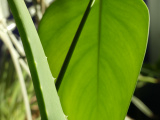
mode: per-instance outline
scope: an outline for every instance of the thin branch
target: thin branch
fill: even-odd
[[[125,119],[126,120],[134,120],[130,118],[131,117],[126,116]]]
[[[16,38],[12,33],[11,31],[7,29],[7,24],[5,20],[4,19],[3,24],[5,31],[7,31],[8,35],[13,43],[17,49],[21,56],[25,56],[25,53],[23,48],[21,44],[20,46],[20,44]]]
[[[11,32],[12,31],[8,31],[8,34],[11,39],[13,43],[17,49],[21,56],[25,56],[25,53],[23,48],[21,44],[20,46],[20,44],[16,38]]]
[[[44,0],[40,0],[41,7],[41,11],[43,15],[46,9],[46,5]]]
[[[13,61],[15,68],[16,69],[19,80],[21,87],[22,93],[24,100],[26,111],[27,116],[28,120],[32,120],[30,108],[28,97],[25,84],[23,76],[20,65],[18,59],[19,59],[17,53],[16,53],[12,44],[8,35],[7,34],[7,33],[0,31],[0,36],[2,40],[9,50],[11,55],[11,57]]]
[[[19,62],[21,66],[27,73],[30,78],[31,78],[31,76],[29,68],[27,64],[26,65],[26,61],[25,63],[23,59],[19,59]]]
[[[71,45],[68,52],[63,64],[57,79],[56,84],[57,91],[58,91],[62,81],[65,73],[68,66],[73,53],[77,43],[80,35],[82,31],[83,28],[88,16],[94,0],[90,0],[90,1],[85,12],[80,24],[75,35]]]
[[[139,99],[135,96],[133,96],[132,99],[132,103],[141,111],[147,116],[150,118],[153,118],[154,116],[153,112]]]
[[[152,77],[146,76],[144,76],[140,74],[138,78],[139,81],[147,82],[151,83],[155,83],[155,84],[160,82],[159,80]]]
[[[5,21],[5,19],[1,19],[1,20],[3,27],[1,25],[0,29],[5,32],[9,34],[8,35],[15,46],[19,52],[20,54],[20,55],[18,53],[17,52],[14,47],[12,50],[16,52],[14,53],[18,55],[15,56],[18,56],[18,58],[20,58],[20,56],[21,55],[22,56],[25,56],[25,53],[23,48],[21,44],[20,46],[20,44],[16,38],[11,31],[7,29],[6,19]],[[23,68],[27,73],[30,77],[31,77],[29,69],[27,63],[22,59],[19,59],[19,63],[20,61],[20,63]]]

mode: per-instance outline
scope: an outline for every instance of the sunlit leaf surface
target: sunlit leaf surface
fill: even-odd
[[[59,90],[60,99],[63,109],[69,120],[124,120],[136,83],[138,75],[140,71],[145,52],[147,42],[149,18],[148,10],[142,0],[95,0],[78,42],[70,62]],[[52,4],[47,11],[42,20],[39,29],[39,35],[49,62],[50,68],[54,77],[57,77],[72,40],[88,3],[86,0],[58,0]]]

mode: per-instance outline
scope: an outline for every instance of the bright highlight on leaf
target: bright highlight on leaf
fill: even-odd
[[[95,0],[78,42],[60,87],[59,94],[64,112],[68,117],[68,120],[124,120],[136,83],[141,67],[145,53],[148,36],[149,17],[148,10],[142,0]],[[88,3],[86,0],[57,0],[49,7],[42,20],[39,29],[39,33],[43,47],[48,58],[49,63],[53,76],[57,78],[62,65],[77,29]]]

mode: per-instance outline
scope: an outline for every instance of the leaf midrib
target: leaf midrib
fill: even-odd
[[[99,91],[100,93],[99,88],[99,84],[100,80],[99,79],[100,65],[100,51],[101,37],[101,24],[102,10],[102,0],[99,0],[99,12],[98,27],[98,48],[97,55],[98,53],[97,57],[98,55],[97,60],[97,118],[99,118],[99,113],[98,115],[99,111]]]

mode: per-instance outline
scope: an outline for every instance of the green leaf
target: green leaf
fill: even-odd
[[[65,120],[65,117],[62,110],[59,99],[57,93],[54,83],[54,78],[53,78],[48,65],[46,56],[45,56],[40,40],[34,25],[24,2],[24,0],[8,0],[10,7],[16,22],[19,32],[21,36],[26,55],[28,62],[33,82],[40,111],[42,120]]]
[[[69,120],[124,120],[137,80],[143,60],[146,48],[148,36],[149,17],[148,10],[142,0],[95,0],[76,47],[66,72],[59,90],[59,94],[63,109]],[[88,3],[86,0],[58,0],[52,4],[46,12],[39,26],[39,33],[44,50],[48,58],[50,68],[54,77],[57,77],[77,29]]]
[[[57,0],[49,7],[44,15],[42,20],[40,23],[39,28],[39,32],[38,30],[41,40],[42,38],[41,42],[42,44],[47,57],[48,57],[48,60],[51,71],[54,77],[57,78],[65,58],[72,41],[76,32],[87,7],[89,0],[69,0],[71,1],[65,0]],[[55,53],[51,52],[53,51],[57,51]],[[60,46],[60,49],[58,49],[58,46]]]

